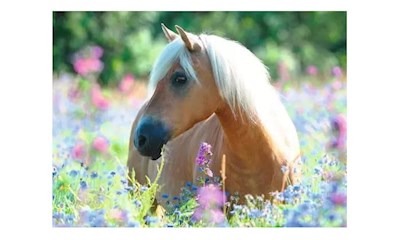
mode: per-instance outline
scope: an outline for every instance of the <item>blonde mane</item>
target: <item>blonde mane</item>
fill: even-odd
[[[250,51],[238,42],[213,35],[201,34],[199,36],[206,50],[212,67],[213,75],[221,96],[230,107],[234,115],[238,115],[237,111],[255,123],[263,125],[265,129],[271,136],[274,142],[285,149],[290,144],[278,134],[282,131],[277,127],[288,124],[275,124],[279,121],[290,121],[289,117],[281,118],[287,114],[286,110],[281,102],[278,94],[274,88],[270,83],[270,76],[267,67]],[[151,73],[150,80],[150,94],[153,92],[157,82],[165,76],[174,63],[178,61],[190,79],[199,82],[196,76],[196,72],[193,68],[190,53],[181,39],[178,38],[168,44],[156,61]]]

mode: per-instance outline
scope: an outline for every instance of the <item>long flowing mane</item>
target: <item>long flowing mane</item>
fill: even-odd
[[[213,71],[214,78],[221,95],[230,107],[233,113],[241,117],[245,117],[257,124],[261,124],[272,138],[275,143],[285,148],[289,144],[278,134],[282,131],[276,127],[276,121],[281,121],[273,116],[282,116],[282,114],[287,114],[285,109],[279,98],[279,96],[274,88],[270,83],[270,76],[267,67],[250,51],[238,42],[217,36],[213,35],[201,34],[199,36],[206,49]],[[194,81],[199,82],[196,76],[196,72],[193,68],[190,53],[181,39],[178,38],[168,44],[154,64],[150,78],[150,92],[154,91],[154,88],[158,81],[164,77],[173,64],[178,61],[188,76]]]

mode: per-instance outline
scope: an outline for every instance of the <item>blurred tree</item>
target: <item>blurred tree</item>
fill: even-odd
[[[346,67],[346,12],[53,12],[53,68],[54,72],[73,71],[73,61],[75,53],[88,46],[100,46],[104,51],[102,59],[104,67],[99,78],[100,84],[116,84],[125,75],[131,73],[140,78],[147,77],[155,59],[166,43],[160,27],[161,22],[165,23],[169,28],[174,29],[174,25],[179,25],[191,32],[198,33],[210,33],[226,37],[240,42],[256,54],[269,68],[273,79],[277,78],[282,66],[293,75],[305,73],[307,66],[311,65],[328,74],[333,66]]]

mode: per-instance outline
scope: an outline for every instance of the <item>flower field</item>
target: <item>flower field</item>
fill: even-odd
[[[194,160],[200,165],[199,169],[204,172],[204,179],[182,186],[182,193],[178,196],[163,195],[170,203],[165,212],[152,208],[152,200],[157,190],[161,191],[157,182],[144,186],[137,184],[129,185],[126,165],[131,124],[138,110],[146,97],[146,83],[126,74],[117,87],[101,88],[96,82],[96,74],[66,75],[58,75],[53,78],[53,201],[53,226],[60,227],[204,227],[208,226],[227,227],[347,227],[346,114],[346,82],[340,68],[333,68],[329,78],[321,82],[317,76],[315,67],[311,66],[306,69],[308,74],[299,82],[279,81],[275,85],[281,94],[285,105],[296,126],[301,144],[303,167],[303,178],[301,184],[289,186],[284,192],[275,192],[268,196],[246,196],[246,204],[240,205],[235,195],[224,198],[220,182],[210,182],[209,178],[214,175],[207,167],[208,161],[207,157],[212,151],[212,147],[205,143],[199,147],[199,156]],[[82,72],[91,67],[96,71],[102,66],[95,62],[77,60],[74,66],[77,72]]]

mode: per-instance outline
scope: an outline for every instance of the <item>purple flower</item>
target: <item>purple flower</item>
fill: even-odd
[[[336,66],[332,68],[332,75],[335,77],[341,77],[342,75],[342,69],[338,66]]]
[[[208,156],[212,156],[211,147],[211,145],[207,143],[203,142],[204,143],[201,143],[196,159],[196,164],[200,165],[204,165],[210,162],[211,160],[206,157]]]
[[[198,201],[201,206],[205,208],[208,208],[213,206],[216,207],[221,207],[224,203],[224,197],[222,191],[216,186],[212,184],[199,188],[198,193]]]
[[[94,58],[98,58],[97,59],[102,57],[103,53],[103,49],[99,46],[94,46],[90,48],[91,52],[91,54]]]
[[[331,123],[334,130],[337,131],[337,136],[333,143],[332,142],[333,147],[335,147],[339,149],[345,149],[346,145],[347,125],[346,117],[344,115],[340,114],[341,115],[337,115],[332,121],[332,123]]]

